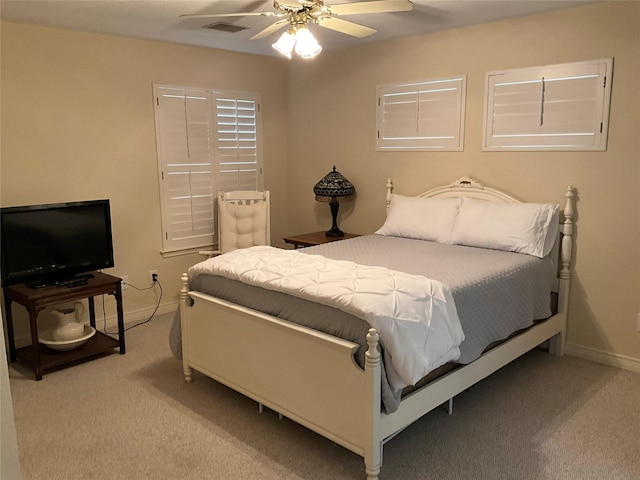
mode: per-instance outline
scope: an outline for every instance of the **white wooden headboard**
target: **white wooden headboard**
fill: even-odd
[[[434,188],[418,195],[419,197],[442,198],[461,197],[463,196],[487,201],[511,203],[522,203],[521,201],[503,192],[486,186],[469,177],[465,176],[448,185]],[[387,192],[386,199],[387,213],[390,206],[393,185],[391,179],[387,179]]]

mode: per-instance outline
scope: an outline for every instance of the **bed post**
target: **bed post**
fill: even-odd
[[[393,184],[391,178],[387,178],[386,189],[386,215],[388,216],[389,211],[391,202],[391,197],[393,189]]]
[[[381,356],[378,348],[379,336],[374,328],[370,328],[366,338],[368,345],[368,349],[365,355],[365,391],[371,395],[367,404],[367,410],[365,413],[368,417],[366,423],[364,447],[364,458],[367,476],[367,480],[378,480],[379,475],[382,462],[382,440],[380,436],[381,394]]]
[[[180,293],[180,300],[179,307],[180,311],[181,327],[182,356],[184,376],[185,376],[185,381],[190,382],[193,380],[193,370],[189,365],[188,361],[189,357],[188,352],[188,328],[189,328],[187,319],[188,315],[188,307],[190,306],[189,287],[188,283],[189,281],[187,273],[183,273],[181,276],[182,286]]]
[[[571,273],[570,269],[570,265],[572,254],[572,245],[574,206],[575,191],[574,187],[569,186],[565,194],[566,200],[566,204],[564,210],[564,221],[561,227],[562,237],[560,248],[560,263],[558,301],[558,312],[562,317],[563,324],[561,332],[550,339],[549,349],[551,353],[560,356],[564,355],[566,338],[568,303]]]

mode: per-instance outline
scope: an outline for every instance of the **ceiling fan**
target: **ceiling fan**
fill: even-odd
[[[278,51],[289,58],[294,48],[298,54],[304,58],[310,58],[320,53],[322,48],[308,29],[308,24],[315,24],[336,31],[360,38],[374,34],[377,30],[356,23],[344,20],[338,17],[350,15],[409,11],[413,9],[413,4],[408,0],[379,0],[331,5],[325,5],[323,0],[288,0],[282,1],[274,0],[273,5],[275,11],[257,12],[245,12],[210,14],[186,14],[179,17],[200,18],[211,17],[256,16],[269,16],[282,18],[249,39],[251,40],[261,39],[268,36],[285,26],[290,26],[273,46]]]

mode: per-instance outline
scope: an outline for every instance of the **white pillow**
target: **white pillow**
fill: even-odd
[[[483,201],[464,197],[453,229],[451,241],[455,244],[503,250],[527,254],[542,258],[549,254],[555,241],[559,226],[559,205],[529,203],[513,204]]]
[[[450,242],[451,234],[459,208],[460,198],[438,198],[408,197],[400,195],[392,194],[390,208],[384,225],[375,233],[383,235],[405,237],[446,243]]]

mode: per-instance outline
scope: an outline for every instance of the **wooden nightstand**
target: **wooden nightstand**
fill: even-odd
[[[318,245],[335,241],[358,237],[360,235],[345,233],[343,237],[327,237],[324,231],[319,232],[316,232],[286,237],[282,240],[289,244],[293,244],[295,249],[299,248]]]

